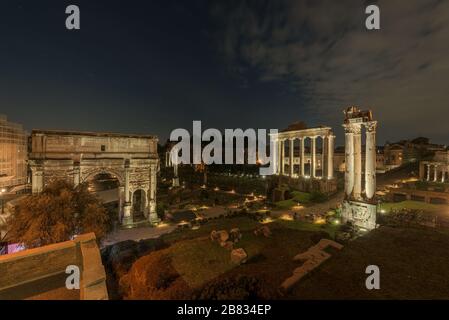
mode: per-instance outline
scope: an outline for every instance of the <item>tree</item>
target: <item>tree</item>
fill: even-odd
[[[14,212],[8,220],[8,234],[7,232],[8,241],[23,244],[26,248],[31,248],[69,240],[78,234],[94,232],[98,240],[103,238],[111,227],[110,219],[106,209],[97,197],[89,192],[87,188],[87,184],[81,184],[76,187],[69,183],[63,180],[58,180],[49,184],[42,193],[30,195],[21,200],[15,208]]]

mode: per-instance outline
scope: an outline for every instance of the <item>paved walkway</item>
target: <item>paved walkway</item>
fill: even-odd
[[[178,227],[175,225],[163,225],[155,227],[152,227],[148,225],[145,225],[140,227],[125,229],[120,229],[114,232],[109,234],[102,242],[101,247],[107,246],[119,242],[129,240],[138,241],[146,239],[152,239],[157,238],[163,235],[171,232]]]

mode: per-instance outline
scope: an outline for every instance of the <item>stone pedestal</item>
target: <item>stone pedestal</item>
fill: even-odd
[[[377,205],[363,202],[347,200],[343,200],[342,217],[342,223],[351,222],[354,226],[365,229],[371,230],[376,228],[376,223]]]
[[[161,221],[158,216],[157,214],[156,207],[156,201],[154,200],[150,200],[149,205],[149,222],[154,225],[156,225]]]
[[[124,205],[123,209],[123,213],[122,224],[124,226],[132,225],[133,223],[133,218],[131,214],[132,206],[130,202],[126,202]]]

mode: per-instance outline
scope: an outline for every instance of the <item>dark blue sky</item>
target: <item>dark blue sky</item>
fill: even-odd
[[[291,122],[302,120],[311,125],[332,125],[341,143],[343,110],[349,103],[371,107],[380,122],[378,142],[425,135],[443,143],[449,139],[448,125],[435,112],[447,118],[448,91],[429,83],[429,78],[436,81],[445,78],[449,72],[446,66],[448,47],[439,42],[448,29],[443,23],[449,15],[446,5],[439,1],[428,0],[428,6],[424,7],[414,0],[404,10],[404,5],[378,2],[385,17],[382,30],[376,34],[366,32],[363,28],[365,19],[363,1],[343,1],[337,5],[332,1],[188,1],[38,0],[1,0],[0,9],[0,112],[29,129],[38,128],[156,134],[163,140],[177,127],[191,128],[192,120],[202,120],[205,127],[228,128],[284,128]],[[81,31],[65,30],[65,7],[74,3],[81,8]],[[434,12],[438,12],[441,25],[433,26]],[[408,27],[409,19],[414,18],[415,28]],[[405,42],[398,46],[398,38]],[[409,49],[414,48],[412,57]],[[428,56],[428,50],[435,51]]]

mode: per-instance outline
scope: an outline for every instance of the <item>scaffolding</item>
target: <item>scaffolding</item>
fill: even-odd
[[[9,188],[27,184],[27,135],[20,124],[8,122],[7,117],[3,115],[0,115],[0,188]]]

